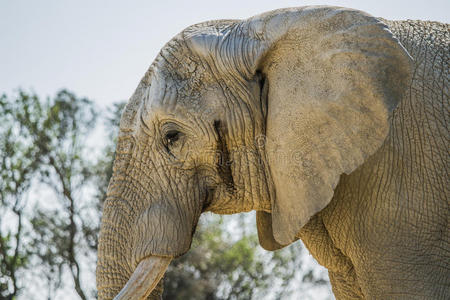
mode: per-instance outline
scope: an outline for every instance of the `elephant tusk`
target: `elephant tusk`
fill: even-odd
[[[165,257],[150,256],[142,260],[138,265],[126,284],[114,299],[115,300],[141,300],[147,298],[163,276],[171,261],[171,258]]]

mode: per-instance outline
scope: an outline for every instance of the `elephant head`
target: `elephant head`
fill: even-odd
[[[380,147],[389,129],[389,119],[410,78],[410,58],[385,25],[377,19],[359,11],[329,7],[304,7],[272,11],[246,20],[224,20],[202,23],[187,28],[165,45],[143,78],[122,114],[114,168],[103,212],[97,271],[97,282],[100,299],[111,299],[127,284],[121,295],[147,296],[160,279],[171,259],[187,252],[199,217],[203,211],[225,214],[256,210],[258,231],[261,245],[268,250],[278,249],[295,241],[297,232],[313,215],[325,207],[331,199],[340,174],[351,172]]]

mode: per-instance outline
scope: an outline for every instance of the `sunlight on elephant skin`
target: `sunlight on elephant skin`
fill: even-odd
[[[227,214],[256,210],[260,245],[269,251],[279,249],[301,239],[319,263],[328,269],[334,293],[338,299],[449,299],[450,257],[448,169],[449,129],[448,79],[449,75],[449,24],[420,21],[392,21],[375,18],[361,11],[335,7],[319,6],[275,10],[244,20],[222,20],[205,22],[188,27],[165,45],[139,84],[122,115],[114,171],[104,206],[98,253],[97,284],[100,300],[132,295],[138,299],[147,296],[157,284],[170,260],[188,252],[200,214],[206,211]],[[155,291],[151,297],[160,298]]]

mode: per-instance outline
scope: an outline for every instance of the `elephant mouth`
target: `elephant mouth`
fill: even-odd
[[[157,285],[163,276],[172,259],[168,257],[150,256],[149,257],[142,259],[131,276],[128,281],[119,293],[113,300],[121,300],[128,299],[135,300],[146,299]]]

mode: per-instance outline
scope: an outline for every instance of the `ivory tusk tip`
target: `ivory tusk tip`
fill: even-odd
[[[113,300],[143,300],[147,298],[156,286],[163,276],[172,259],[172,258],[155,256],[150,256],[140,261],[138,265],[128,281],[119,293]]]

